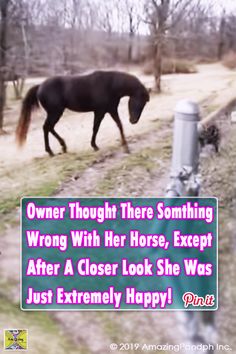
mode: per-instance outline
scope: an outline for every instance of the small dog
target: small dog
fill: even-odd
[[[214,146],[216,154],[219,150],[220,138],[220,131],[217,125],[213,124],[203,129],[199,136],[199,140],[201,147],[202,148],[207,145],[210,144]]]

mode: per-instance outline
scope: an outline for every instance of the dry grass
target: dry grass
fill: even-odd
[[[49,196],[57,189],[64,180],[72,176],[76,173],[77,175],[81,173],[92,164],[96,162],[96,158],[98,158],[99,154],[95,154],[92,152],[80,154],[79,158],[76,154],[71,153],[58,155],[51,159],[46,156],[42,158],[35,158],[33,161],[26,163],[22,166],[18,165],[17,167],[6,169],[0,173],[1,188],[0,213],[0,224],[4,216],[19,206],[21,197],[23,196],[38,195]],[[0,225],[0,231],[2,225]]]
[[[231,51],[231,52],[228,53],[223,57],[222,64],[229,69],[234,70],[236,69],[236,52]]]
[[[187,74],[196,73],[197,69],[194,63],[191,61],[181,59],[171,58],[164,58],[162,64],[162,73],[163,75],[168,74],[177,74],[182,73]],[[154,66],[153,61],[149,61],[147,62],[146,62],[143,69],[143,73],[147,75],[152,75],[154,71]]]
[[[218,62],[218,60],[214,57],[205,57],[199,56],[194,58],[194,62],[196,65],[207,64],[214,64]]]

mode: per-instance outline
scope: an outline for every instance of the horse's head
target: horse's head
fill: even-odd
[[[138,90],[137,90],[135,94],[130,97],[128,105],[129,109],[130,121],[131,124],[133,124],[137,123],[146,104],[149,100],[150,98],[148,90],[142,85],[141,86]]]

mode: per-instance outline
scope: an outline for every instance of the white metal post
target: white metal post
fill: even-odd
[[[197,103],[187,100],[183,100],[177,103],[175,110],[175,115],[173,139],[172,166],[171,171],[171,182],[167,188],[166,195],[168,197],[173,197],[196,196],[199,194],[200,184],[198,176],[199,156],[199,125],[199,109]],[[201,333],[201,328],[204,322],[201,313],[192,312],[184,313],[179,311],[178,315],[180,323],[184,324],[187,341],[191,343],[201,342],[202,344],[209,343],[205,337],[205,333]],[[214,333],[214,323],[213,320],[210,326]],[[213,353],[213,350],[208,350],[208,353]]]
[[[185,196],[190,195],[194,196],[198,195],[200,185],[197,178],[199,159],[198,125],[199,121],[199,110],[198,105],[194,102],[186,100],[179,101],[175,109],[174,133],[173,140],[172,167],[171,174],[171,182],[167,189],[167,197],[176,196]]]

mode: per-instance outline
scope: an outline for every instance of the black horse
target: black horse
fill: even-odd
[[[78,112],[85,112],[94,111],[94,116],[93,133],[92,135],[91,144],[94,150],[98,150],[96,143],[96,136],[105,113],[109,113],[118,126],[121,136],[122,144],[128,153],[128,146],[125,138],[121,121],[118,112],[118,106],[121,98],[125,96],[130,96],[128,105],[129,109],[130,121],[133,124],[137,123],[147,101],[149,101],[149,93],[142,83],[134,76],[129,74],[115,71],[96,71],[88,75],[72,76],[59,76],[48,79],[41,84],[33,87],[29,90],[24,99],[22,105],[21,113],[16,132],[16,137],[19,145],[23,145],[26,139],[32,113],[33,109],[38,108],[40,103],[47,113],[47,117],[43,126],[45,146],[45,150],[53,157],[53,153],[49,145],[49,132],[57,139],[62,147],[63,152],[68,151],[65,142],[54,129],[55,125],[59,120],[66,108]]]

